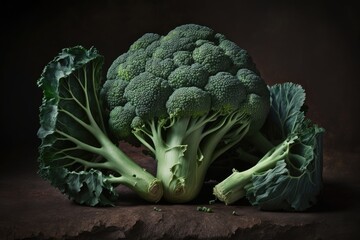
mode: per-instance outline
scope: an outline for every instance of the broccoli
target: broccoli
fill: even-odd
[[[41,126],[38,132],[38,136],[42,141],[39,149],[40,155],[39,159],[40,165],[39,174],[77,203],[89,205],[113,205],[118,195],[114,188],[121,183],[136,191],[142,198],[152,202],[157,202],[162,196],[162,185],[160,181],[138,165],[118,148],[117,141],[113,142],[107,135],[107,123],[100,98],[103,58],[94,48],[88,49],[79,46],[65,49],[46,66],[37,85],[43,89],[43,102],[40,108],[40,122]],[[107,95],[108,106],[113,109],[110,115],[110,126],[117,129],[119,124],[130,124],[135,114],[131,115],[135,108],[127,103],[123,106],[117,106],[126,103],[121,93],[128,82],[112,81],[107,81],[103,88],[108,88]],[[119,137],[130,133],[117,132]],[[119,57],[118,62],[123,62]]]
[[[39,151],[39,174],[75,202],[92,206],[113,205],[119,195],[115,188],[121,184],[127,186],[147,201],[156,202],[163,198],[169,202],[180,203],[193,200],[200,191],[209,168],[215,162],[229,164],[229,155],[238,161],[253,164],[245,171],[234,170],[232,174],[214,187],[214,195],[228,205],[246,196],[251,204],[267,210],[285,210],[302,211],[315,204],[322,187],[322,137],[324,130],[305,117],[305,92],[301,86],[291,83],[277,84],[268,88],[247,51],[241,48],[224,36],[207,27],[194,24],[187,24],[175,28],[164,36],[153,33],[146,33],[131,45],[127,51],[114,60],[106,74],[106,81],[102,81],[103,58],[95,48],[86,49],[80,46],[63,49],[44,69],[37,84],[43,90],[43,100],[40,110],[40,128],[37,135],[41,140]],[[146,171],[120,149],[118,143],[124,140],[132,144],[144,146],[157,162],[156,177]],[[239,166],[233,162],[232,167]]]
[[[301,86],[291,83],[275,84],[270,88],[271,104],[269,115],[262,129],[236,146],[231,152],[240,160],[254,162],[254,166],[243,171],[234,170],[232,174],[214,187],[214,195],[220,200],[229,205],[246,195],[251,204],[256,205],[265,210],[304,211],[315,204],[322,187],[322,137],[324,129],[318,126],[305,117],[304,109],[305,92]],[[259,158],[263,153],[263,157]]]
[[[147,33],[132,44],[127,52],[119,56],[108,69],[106,81],[101,91],[101,98],[109,113],[109,131],[119,140],[135,139],[147,148],[157,161],[157,172],[156,177],[162,181],[165,200],[178,203],[190,201],[195,198],[202,186],[206,171],[213,161],[248,135],[256,134],[264,123],[270,108],[270,98],[267,86],[261,77],[247,51],[239,47],[224,36],[207,27],[193,24],[188,24],[177,27],[164,36]]]

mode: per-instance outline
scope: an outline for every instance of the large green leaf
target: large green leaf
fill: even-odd
[[[289,153],[286,158],[277,162],[275,167],[264,172],[253,175],[250,184],[246,186],[246,191],[247,197],[252,204],[260,206],[261,209],[268,210],[288,210],[303,211],[314,205],[317,201],[317,197],[322,187],[322,135],[324,130],[316,125],[312,125],[309,121],[304,121],[292,134],[296,133],[298,137],[291,147]]]
[[[101,82],[101,73],[103,62],[103,58],[94,47],[88,50],[80,46],[70,48],[66,48],[45,67],[37,85],[43,89],[43,102],[40,108],[40,128],[37,134],[42,141],[39,149],[40,173],[42,177],[49,180],[52,184],[77,202],[92,205],[108,205],[110,200],[116,193],[111,185],[105,182],[106,176],[98,170],[91,170],[91,167],[98,165],[104,160],[93,150],[100,146],[96,138],[96,131],[105,131],[100,103],[98,98]]]
[[[267,121],[263,128],[267,136],[270,140],[276,144],[284,140],[290,133],[294,132],[297,127],[303,121],[305,117],[304,113],[302,109],[305,99],[305,92],[301,85],[296,84],[288,82],[281,84],[276,84],[270,87],[271,106]]]
[[[70,199],[80,204],[83,204],[91,206],[100,205],[104,206],[109,205],[113,205],[113,202],[118,198],[118,194],[110,183],[106,181],[107,177],[100,171],[92,169],[88,171],[70,171],[63,167],[42,167],[40,170],[40,174],[50,180],[52,185],[57,188],[63,193],[67,195]]]

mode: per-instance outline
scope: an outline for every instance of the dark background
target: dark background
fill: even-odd
[[[325,149],[341,149],[354,152],[360,151],[359,140],[359,105],[360,101],[359,80],[360,33],[359,28],[359,8],[347,1],[225,1],[184,1],[146,0],[124,1],[105,0],[95,1],[1,1],[1,30],[0,61],[2,138],[4,151],[26,151],[34,155],[40,142],[36,136],[38,126],[38,108],[41,103],[41,92],[35,84],[45,65],[63,48],[80,44],[86,47],[95,46],[106,59],[105,70],[116,57],[128,49],[130,44],[146,32],[165,34],[176,26],[187,23],[195,23],[208,26],[223,34],[243,48],[248,50],[265,80],[269,84],[291,81],[303,85],[307,93],[307,102],[310,107],[308,115],[312,120],[326,129],[325,142]]]

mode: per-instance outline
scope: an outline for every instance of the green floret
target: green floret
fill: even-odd
[[[221,48],[208,43],[204,43],[204,44],[197,48],[193,51],[193,55],[194,61],[203,65],[207,71],[211,74],[215,74],[218,72],[222,71],[226,71],[231,65],[231,61],[230,59],[224,52]]]
[[[131,128],[134,129],[139,129],[143,128],[145,124],[144,120],[140,117],[139,116],[135,116],[132,121],[131,124]]]
[[[179,38],[178,36],[174,36],[172,39],[171,37],[165,38],[165,37],[160,40],[160,44],[158,48],[154,51],[153,57],[164,59],[167,58],[172,58],[174,53],[178,52],[179,51],[192,51],[195,47],[195,43],[190,40],[192,39],[186,38]]]
[[[225,114],[238,110],[240,105],[246,98],[246,92],[244,87],[242,83],[234,76],[227,72],[220,72],[215,75],[210,77],[205,89],[210,93],[212,102],[212,110],[221,112]]]
[[[119,65],[117,71],[118,69],[118,77],[127,81],[129,81],[130,80],[144,71],[147,59],[148,59],[147,54],[144,49],[140,49],[136,51],[134,51],[130,54],[128,54],[126,61],[120,64]]]
[[[252,93],[268,98],[270,97],[268,88],[266,84],[260,76],[254,72],[248,69],[240,69],[237,73],[236,75],[238,78],[244,85],[248,93]]]
[[[202,39],[198,40],[195,42],[196,47],[200,47],[202,45],[206,43],[208,44],[215,45],[215,43],[211,41]]]
[[[241,110],[239,111],[243,112],[249,116],[251,120],[250,119],[251,122],[249,130],[248,135],[251,135],[258,132],[263,125],[265,121],[268,114],[270,108],[269,101],[264,100],[265,98],[256,94],[249,94],[244,102],[240,108]]]
[[[145,34],[137,40],[130,46],[129,50],[132,51],[140,49],[145,49],[149,46],[154,42],[160,39],[161,36],[157,34],[151,33],[147,33]]]
[[[180,51],[176,52],[172,55],[174,56],[173,59],[176,66],[189,65],[191,65],[194,61],[192,57],[192,52],[186,51]]]
[[[127,87],[128,83],[128,82],[118,79],[116,80],[107,80],[103,86],[102,90],[102,94],[106,94],[105,98],[107,105],[110,111],[111,110],[117,106],[122,106],[126,104],[127,100],[124,96],[125,88]]]
[[[115,59],[109,68],[107,72],[107,79],[110,80],[118,78],[118,69],[119,65],[123,63],[127,60],[128,54],[129,53],[124,53]]]
[[[165,105],[168,98],[171,94],[172,90],[167,81],[161,78],[157,77],[152,74],[147,72],[143,72],[131,80],[125,90],[124,95],[129,102],[136,108],[136,114],[141,117],[146,117],[144,118],[149,119],[157,117],[161,117],[167,114]]]
[[[205,26],[202,26],[194,24],[185,24],[187,25],[182,25],[177,27],[169,32],[167,36],[168,37],[184,37],[190,39],[194,42],[197,40],[202,39],[213,39],[215,32],[211,29]]]
[[[157,58],[152,58],[147,61],[145,69],[146,71],[151,73],[158,77],[164,78],[165,79],[173,72],[176,67],[172,59],[168,58],[164,59],[164,60]]]
[[[232,61],[236,69],[240,69],[244,68],[253,69],[255,70],[255,65],[247,51],[241,48],[233,42],[226,39],[222,39],[224,40],[220,41],[219,47],[223,49],[225,53]]]
[[[135,111],[135,107],[133,106],[129,103],[128,103],[124,106],[118,106],[113,109],[112,110],[109,115],[109,127],[111,131],[115,136],[116,138],[121,139],[125,139],[129,137],[132,133],[132,130],[131,125],[133,120],[136,116]]]
[[[210,111],[211,103],[210,95],[206,92],[196,87],[185,87],[176,89],[173,93],[169,98],[166,104],[167,110],[170,116],[175,117],[198,117],[202,116],[206,114]]]
[[[196,64],[189,65],[185,65],[181,66],[176,69],[169,75],[168,80],[171,87],[176,88],[194,86],[201,88],[202,88],[207,84],[208,78],[208,73],[204,68],[202,65],[195,63]]]

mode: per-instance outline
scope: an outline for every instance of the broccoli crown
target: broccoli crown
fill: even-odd
[[[138,126],[140,122],[145,122],[151,120],[168,118],[172,116],[181,116],[196,117],[212,111],[226,114],[235,111],[246,111],[250,119],[258,122],[250,126],[256,130],[261,127],[269,110],[270,102],[269,92],[267,86],[260,75],[247,51],[241,48],[224,36],[207,27],[194,24],[187,24],[174,28],[166,36],[150,33],[145,34],[132,44],[127,52],[118,57],[109,68],[106,81],[102,90],[101,95],[106,106],[112,112],[109,119],[117,118],[115,111],[123,113],[126,104],[130,103],[135,110],[134,122],[130,122],[127,116],[124,120],[131,126]]]

